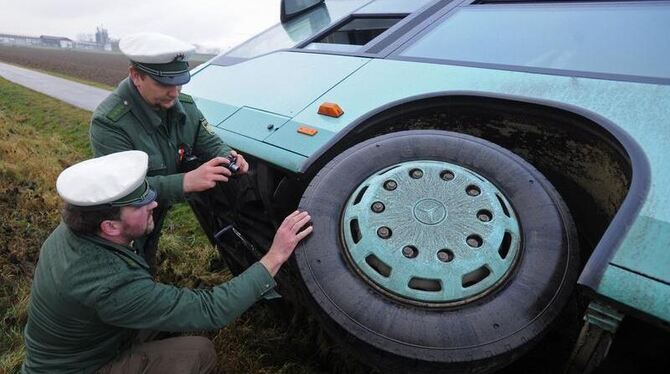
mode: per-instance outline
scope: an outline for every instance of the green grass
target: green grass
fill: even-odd
[[[17,373],[24,357],[22,331],[27,319],[27,305],[32,277],[41,244],[58,223],[61,203],[55,189],[56,177],[66,167],[91,156],[88,143],[88,127],[90,113],[0,79],[0,236],[0,350],[0,373]],[[224,329],[205,333],[215,342],[218,354],[220,371],[228,373],[314,373],[320,371],[321,361],[316,345],[317,337],[313,329],[304,329],[282,313],[291,311],[283,302],[261,302]],[[204,287],[218,284],[232,277],[226,268],[212,272],[209,265],[218,255],[205,236],[188,206],[181,204],[172,210],[165,225],[161,241],[161,263],[158,276],[160,281],[186,287]]]
[[[26,321],[26,310],[31,278],[41,243],[59,221],[59,199],[54,188],[57,175],[64,167],[89,156],[86,134],[89,114],[0,79],[0,236],[0,300],[0,372],[16,372],[24,356],[21,331]]]

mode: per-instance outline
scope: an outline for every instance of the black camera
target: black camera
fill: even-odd
[[[235,174],[239,171],[239,165],[235,162],[237,161],[237,157],[233,155],[229,155],[227,158],[230,162],[226,166],[229,171],[234,175]]]

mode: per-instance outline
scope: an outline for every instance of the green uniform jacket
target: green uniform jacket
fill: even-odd
[[[181,94],[175,105],[168,110],[156,111],[144,101],[130,79],[126,78],[119,85],[116,90],[97,107],[93,115],[90,130],[91,146],[95,157],[126,150],[142,150],[149,155],[148,180],[158,193],[159,203],[171,203],[183,200],[183,174],[178,172],[179,148],[182,144],[185,149],[191,149],[201,160],[206,161],[216,156],[225,156],[232,150],[224,144],[219,137],[211,132],[206,121],[190,96]]]
[[[29,304],[28,321],[24,331],[26,351],[26,357],[23,368],[24,373],[90,373],[114,359],[119,352],[126,348],[135,330],[148,329],[163,331],[186,331],[215,329],[220,328],[242,313],[276,285],[272,277],[260,263],[256,263],[240,275],[228,282],[210,289],[188,289],[157,283],[151,277],[146,262],[129,247],[115,244],[98,237],[86,237],[75,235],[62,222],[43,244],[34,277]]]
[[[130,79],[126,78],[118,86],[115,91],[102,102],[93,113],[90,129],[90,142],[95,157],[128,150],[141,150],[149,155],[148,180],[157,193],[159,208],[155,218],[156,226],[152,235],[157,237],[162,227],[166,211],[173,203],[184,200],[183,183],[184,174],[179,172],[179,148],[183,146],[184,151],[190,150],[202,161],[207,161],[216,156],[225,156],[232,150],[226,145],[209,129],[209,125],[190,96],[181,93],[175,105],[168,110],[157,111],[145,102]],[[138,240],[136,244],[141,250],[146,240]]]

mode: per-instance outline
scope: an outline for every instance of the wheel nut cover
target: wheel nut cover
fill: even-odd
[[[392,297],[408,303],[433,306],[460,304],[474,300],[496,288],[510,273],[520,253],[520,226],[512,207],[503,193],[492,183],[476,172],[451,163],[436,161],[410,161],[388,167],[367,178],[352,193],[345,206],[342,217],[341,230],[346,256],[358,274],[377,289]]]

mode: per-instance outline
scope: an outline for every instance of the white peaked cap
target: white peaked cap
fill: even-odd
[[[111,203],[129,195],[146,183],[145,179],[148,166],[148,156],[145,152],[133,150],[115,153],[104,156],[83,161],[66,168],[59,176],[56,183],[57,192],[63,200],[72,205],[85,207]],[[150,191],[147,186],[146,190]]]
[[[181,61],[187,61],[195,51],[195,46],[165,34],[144,32],[129,35],[122,38],[119,43],[119,48],[123,54],[127,56],[130,60],[141,63],[152,64],[163,64],[172,62],[176,60]]]

